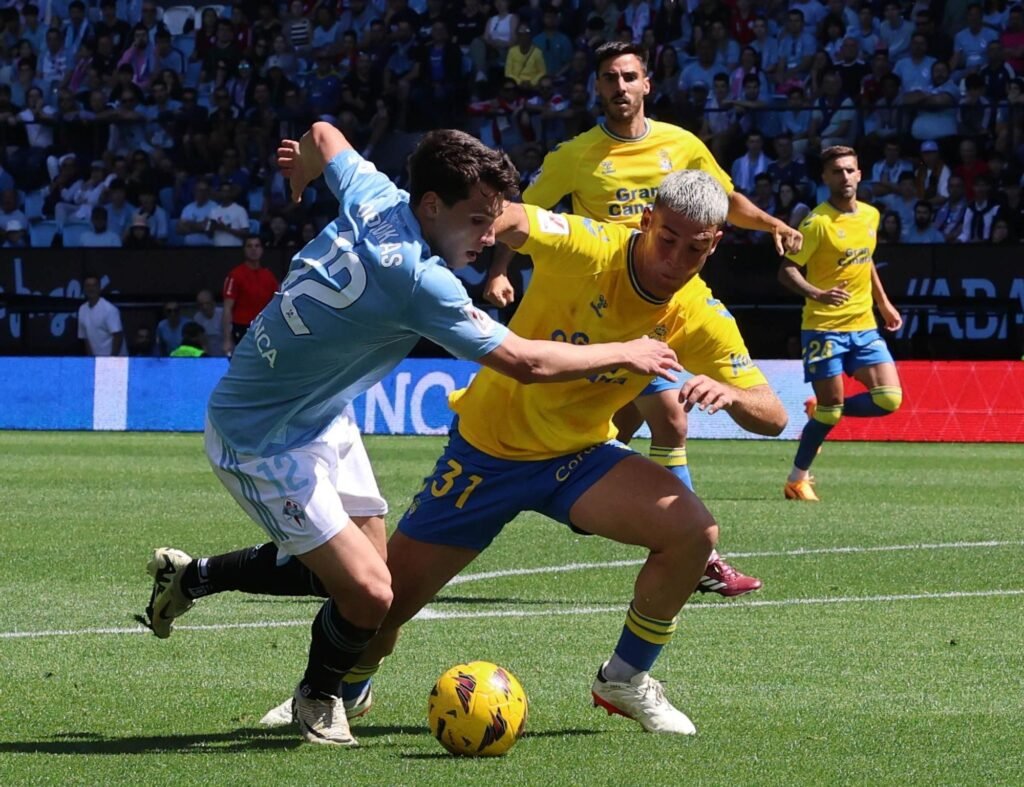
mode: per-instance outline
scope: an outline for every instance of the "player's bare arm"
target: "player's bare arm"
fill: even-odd
[[[233,310],[235,299],[231,298],[225,298],[223,302],[222,313],[222,344],[223,350],[226,356],[230,356],[234,350],[234,342],[232,337],[233,319]]]
[[[772,234],[776,250],[779,255],[798,252],[802,247],[803,235],[796,229],[760,209],[744,195],[734,190],[729,196],[728,221],[741,229],[770,232]]]
[[[710,414],[725,410],[741,428],[752,433],[768,436],[777,436],[784,430],[788,419],[785,409],[771,387],[765,384],[743,389],[715,380],[705,375],[699,375],[689,379],[680,391],[679,401],[684,404],[684,408],[688,413],[695,407]]]
[[[901,315],[888,298],[877,271],[876,265],[872,261],[870,270],[871,274],[872,296],[882,318],[886,330],[895,332],[901,328],[903,323]]]
[[[508,275],[508,268],[515,254],[514,250],[502,244],[495,246],[491,263],[488,270],[488,275],[483,294],[485,300],[502,309],[515,301],[515,292]]]
[[[341,131],[328,122],[317,122],[298,140],[283,140],[277,150],[277,163],[282,173],[290,182],[293,202],[300,202],[302,193],[308,185],[322,174],[327,163],[340,153],[353,147]]]
[[[801,267],[790,260],[782,260],[777,277],[780,283],[789,290],[807,299],[833,306],[841,305],[850,299],[850,293],[842,287],[835,287],[828,290],[822,290],[810,284],[805,277]]]
[[[577,345],[554,341],[525,339],[510,332],[501,345],[479,359],[480,363],[523,384],[566,381],[623,368],[643,376],[658,376],[670,380],[676,380],[674,373],[682,370],[674,351],[665,343],[646,337],[624,342]]]

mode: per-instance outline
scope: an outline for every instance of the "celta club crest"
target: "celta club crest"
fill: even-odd
[[[304,510],[298,503],[288,498],[285,502],[283,511],[285,516],[294,520],[297,526],[302,527],[306,518]]]
[[[476,686],[476,679],[471,675],[460,672],[455,679],[455,688],[456,694],[465,713],[469,714],[470,702],[471,698]]]

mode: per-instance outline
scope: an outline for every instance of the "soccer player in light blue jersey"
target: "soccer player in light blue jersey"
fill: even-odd
[[[400,190],[355,152],[339,130],[321,121],[298,141],[285,140],[278,151],[278,163],[296,196],[322,174],[339,204],[338,217],[294,257],[288,275],[236,349],[229,370],[211,395],[204,441],[213,470],[242,508],[270,536],[271,544],[197,561],[178,549],[158,548],[147,567],[154,583],[145,621],[159,638],[170,636],[173,620],[188,610],[196,598],[228,588],[291,595],[300,581],[304,591],[328,597],[313,623],[308,665],[294,695],[294,712],[304,738],[315,743],[355,746],[346,718],[368,708],[370,696],[343,702],[343,681],[382,622],[392,601],[391,578],[384,561],[386,508],[355,425],[344,414],[345,406],[396,367],[423,335],[460,357],[471,359],[522,382],[558,382],[623,368],[650,377],[682,369],[668,345],[645,337],[626,342],[586,345],[522,339],[477,310],[450,269],[467,264],[494,241],[494,226],[519,177],[509,158],[459,131],[433,131],[424,138],[410,159],[410,193]]]

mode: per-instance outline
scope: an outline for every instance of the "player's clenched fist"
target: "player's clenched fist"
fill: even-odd
[[[642,337],[625,343],[625,347],[628,360],[625,366],[631,371],[638,374],[653,376],[659,376],[674,382],[676,378],[672,372],[684,370],[677,360],[676,352],[663,342],[647,337]]]
[[[500,308],[504,308],[513,302],[515,298],[514,289],[508,277],[503,274],[497,274],[488,279],[484,290],[483,297],[492,304]]]
[[[680,402],[684,404],[684,409],[689,413],[696,405],[701,410],[711,414],[731,406],[736,400],[736,390],[731,386],[714,380],[704,375],[699,375],[692,378],[685,383],[680,392]]]

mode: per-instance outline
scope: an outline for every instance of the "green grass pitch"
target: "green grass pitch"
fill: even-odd
[[[654,736],[590,706],[589,683],[618,636],[636,567],[577,565],[640,560],[641,551],[582,536],[535,515],[520,517],[431,607],[436,617],[411,622],[397,652],[378,675],[375,709],[354,727],[362,748],[340,751],[300,744],[293,730],[260,731],[255,720],[290,693],[302,669],[315,602],[227,594],[201,601],[180,624],[209,627],[178,631],[167,641],[130,631],[150,592],[143,566],[153,546],[173,545],[201,555],[264,541],[207,467],[199,435],[0,433],[0,785],[137,783],[214,785],[341,784],[745,785],[1020,784],[1024,779],[1024,496],[1021,446],[827,444],[815,467],[822,504],[791,503],[780,497],[795,446],[778,442],[694,442],[689,449],[697,489],[722,524],[721,550],[739,567],[766,580],[762,592],[737,600],[699,596],[683,611],[678,633],[655,668],[671,699],[692,717],[700,733],[694,740]],[[531,702],[528,736],[504,759],[462,760],[449,757],[425,730],[426,695],[438,674],[457,662],[479,658],[504,664],[521,679]],[[432,438],[367,438],[367,444],[395,523],[443,444]],[[472,574],[544,567],[570,569],[474,579]]]

